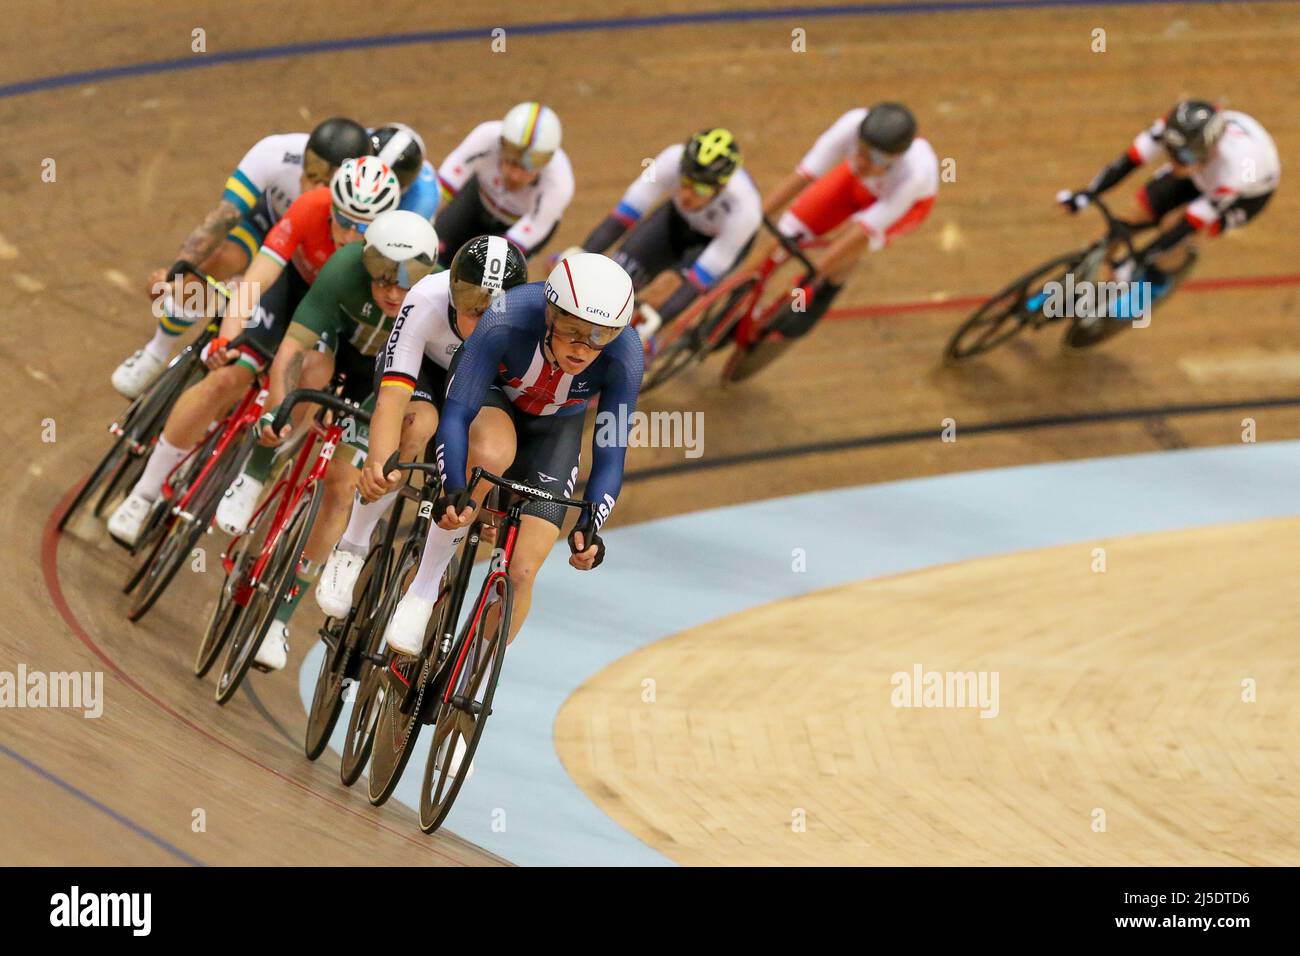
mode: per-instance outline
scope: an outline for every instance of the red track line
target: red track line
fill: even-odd
[[[931,299],[834,309],[827,312],[827,318],[833,320],[847,320],[926,311],[945,311],[973,307],[985,301],[989,296],[964,296],[948,299]],[[1285,275],[1269,275],[1228,278],[1209,278],[1189,280],[1182,288],[1185,292],[1202,292],[1270,288],[1300,285],[1300,274]]]
[[[67,625],[86,647],[120,680],[181,724],[222,748],[305,793],[318,798],[327,804],[361,819],[407,842],[429,851],[454,865],[468,865],[440,851],[427,841],[417,839],[389,826],[371,815],[365,814],[301,783],[250,756],[237,747],[212,733],[180,713],[128,675],[96,642],[80,624],[63,594],[57,566],[58,546],[61,535],[57,527],[58,520],[80,486],[80,483],[68,491],[49,516],[42,535],[41,560],[46,587],[52,603]]]

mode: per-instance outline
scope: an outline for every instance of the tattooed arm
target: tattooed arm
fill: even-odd
[[[224,239],[241,220],[241,212],[230,200],[223,199],[215,209],[209,211],[203,222],[188,235],[178,252],[177,261],[199,266],[219,249]],[[151,298],[160,294],[160,284],[168,284],[172,278],[168,269],[155,269],[148,278],[148,291]]]

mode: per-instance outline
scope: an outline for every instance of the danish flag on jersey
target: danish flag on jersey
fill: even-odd
[[[574,377],[546,361],[539,344],[527,371],[520,377],[510,376],[505,362],[499,364],[499,371],[504,382],[503,389],[514,404],[525,413],[542,416],[555,414],[561,408],[584,404],[591,396],[569,398],[569,392]]]

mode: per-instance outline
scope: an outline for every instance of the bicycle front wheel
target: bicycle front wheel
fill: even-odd
[[[227,653],[215,693],[217,703],[224,705],[231,699],[253,663],[255,656],[275,617],[293,585],[298,562],[321,503],[322,487],[316,483],[298,502],[287,518],[283,529],[266,564],[264,573],[233,629]],[[273,531],[273,522],[268,521],[268,535]]]
[[[450,690],[439,703],[430,750],[423,777],[420,802],[420,826],[425,833],[432,833],[442,825],[464,783],[472,773],[472,761],[489,715],[504,660],[512,613],[512,588],[508,576],[499,576],[493,586],[497,597],[495,624],[489,620],[494,609],[485,607],[490,592],[485,589],[469,619],[467,629],[479,620],[486,623],[478,632],[469,634],[462,640],[471,642],[458,671],[449,676]],[[456,661],[463,653],[455,649],[450,659]]]
[[[357,582],[361,597],[343,620],[335,622],[333,629],[333,643],[326,642],[309,712],[304,747],[307,758],[315,761],[326,748],[344,705],[344,685],[351,662],[361,644],[364,648],[367,626],[374,610],[375,585],[382,576],[385,549],[379,544],[372,547],[366,558]]]
[[[944,356],[947,361],[957,361],[986,352],[1014,337],[1041,311],[1043,305],[1032,301],[1048,282],[1060,282],[1080,264],[1086,253],[1076,252],[1056,258],[1021,276],[984,302],[964,321],[945,346]]]

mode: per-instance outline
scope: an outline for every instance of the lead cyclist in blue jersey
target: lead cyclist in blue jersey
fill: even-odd
[[[572,496],[577,481],[585,408],[599,396],[590,472],[584,499],[594,504],[592,523],[575,527],[570,535],[572,567],[590,571],[602,562],[605,548],[598,531],[614,507],[622,482],[628,427],[636,407],[643,369],[640,338],[624,332],[633,310],[633,282],[621,266],[600,254],[580,253],[559,262],[545,282],[522,285],[505,293],[488,309],[455,358],[435,442],[444,488],[417,575],[391,618],[385,634],[388,646],[399,653],[418,655],[438,593],[440,579],[476,513],[475,489],[466,489],[469,471],[477,465],[558,496]],[[531,502],[525,507],[510,573],[514,591],[511,640],[528,614],[533,580],[559,536],[565,510],[559,505]],[[470,428],[475,429],[475,448],[492,449],[489,461],[470,454]],[[395,472],[381,478],[395,486],[402,476]]]

